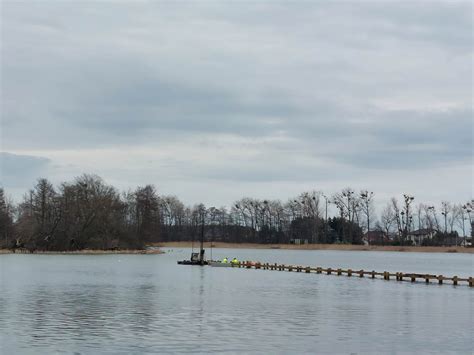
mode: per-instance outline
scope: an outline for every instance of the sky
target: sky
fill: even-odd
[[[329,195],[347,187],[374,191],[377,204],[384,204],[393,196],[400,198],[404,192],[415,196],[415,202],[438,203],[443,200],[462,203],[473,197],[473,53],[472,40],[473,4],[468,1],[146,1],[1,1],[1,58],[0,184],[12,198],[17,200],[42,176],[57,184],[84,173],[95,173],[122,190],[153,183],[160,194],[175,195],[188,205],[200,202],[214,206],[228,206],[243,196],[285,200],[307,190],[320,190]]]

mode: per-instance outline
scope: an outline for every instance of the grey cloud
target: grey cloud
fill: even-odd
[[[2,43],[2,146],[5,150],[122,149],[139,145],[161,149],[171,142],[194,142],[202,136],[211,146],[218,137],[232,135],[246,141],[283,136],[287,139],[284,144],[267,146],[264,154],[249,162],[214,163],[200,168],[179,155],[172,158],[186,163],[174,169],[204,179],[272,181],[331,179],[331,172],[321,171],[313,161],[324,161],[346,169],[349,179],[359,167],[375,169],[428,169],[439,166],[472,163],[472,62],[470,3],[410,2],[358,3],[337,1],[329,4],[302,2],[290,3],[172,3],[166,2],[61,4],[40,2],[8,3],[4,4]],[[293,161],[295,156],[307,158],[304,163]],[[439,104],[453,109],[430,109]],[[383,102],[393,102],[393,107],[384,107]]]
[[[7,188],[12,188],[23,187],[26,185],[31,185],[38,178],[43,176],[43,174],[47,174],[51,161],[47,158],[27,155],[21,155],[4,152],[0,152],[0,181],[3,186]]]
[[[384,22],[387,26],[380,26],[376,35],[394,38],[398,38],[405,41],[414,41],[421,43],[426,41],[433,42],[439,45],[457,48],[463,51],[471,51],[470,36],[472,29],[472,3],[468,1],[460,2],[430,2],[426,1],[421,3],[411,2],[400,2],[391,6],[383,3],[365,3],[365,6],[353,6],[352,10],[354,11],[362,18],[368,14],[372,14],[374,18],[378,19],[377,23]]]
[[[333,133],[325,137],[318,135],[318,141],[327,145],[321,154],[331,158],[337,162],[351,166],[378,169],[426,169],[432,167],[472,163],[473,126],[472,117],[472,110],[449,110],[444,112],[396,111],[379,111],[371,112],[366,116],[364,122],[355,120],[338,127],[335,122],[327,128]],[[318,130],[318,125],[306,126],[306,132],[310,137],[313,130]]]
[[[160,82],[160,78],[153,78],[136,84],[132,82],[128,87],[107,93],[101,98],[95,98],[90,102],[85,102],[84,106],[91,105],[95,109],[68,113],[63,117],[82,127],[91,127],[100,131],[113,132],[124,130],[130,135],[135,129],[142,132],[146,130],[170,130],[188,132],[203,132],[232,133],[247,135],[265,135],[266,130],[272,126],[264,118],[271,118],[286,117],[300,114],[301,108],[286,102],[278,102],[265,94],[260,98],[252,102],[247,101],[231,92],[205,87],[199,88],[187,87],[178,83]],[[77,117],[84,117],[80,121]]]

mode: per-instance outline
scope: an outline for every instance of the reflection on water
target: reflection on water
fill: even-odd
[[[258,270],[179,266],[174,262],[187,256],[188,250],[174,250],[165,255],[115,255],[93,256],[0,255],[0,353],[131,353],[198,352],[325,353],[448,352],[471,353],[473,349],[473,289],[460,287],[390,282],[378,280]],[[418,264],[405,254],[389,253],[331,252],[301,252],[236,250],[214,251],[215,257],[234,255],[244,259],[300,263],[307,265],[355,266],[376,269],[402,270],[406,267],[425,269],[449,265],[450,274],[466,275],[473,274],[472,255],[427,254],[421,256]]]

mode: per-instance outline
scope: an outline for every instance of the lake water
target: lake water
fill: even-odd
[[[186,266],[176,265],[177,260],[189,258],[190,249],[170,249],[162,255],[0,255],[0,354],[115,354],[170,353],[307,353],[377,354],[386,353],[474,353],[474,288],[459,286],[375,280],[365,278],[258,270]],[[472,254],[436,254],[381,252],[253,250],[213,249],[214,259],[226,257],[261,261],[384,271],[400,271],[465,276],[474,275],[474,258]]]

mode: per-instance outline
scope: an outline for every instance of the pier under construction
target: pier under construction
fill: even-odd
[[[398,272],[391,272],[387,271],[379,272],[373,270],[369,271],[363,269],[359,270],[336,268],[315,267],[307,266],[264,263],[258,262],[245,261],[234,264],[229,264],[229,267],[233,267],[251,269],[256,269],[280,271],[322,274],[339,276],[344,275],[348,277],[368,277],[374,279],[378,278],[388,281],[390,280],[414,282],[420,281],[428,284],[432,282],[435,282],[441,285],[447,283],[455,286],[462,285],[473,287],[474,283],[474,276],[462,278],[457,276],[448,277],[441,275],[416,273]]]

